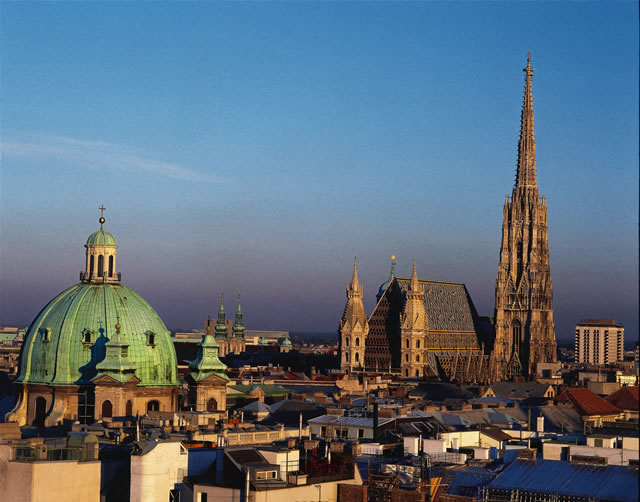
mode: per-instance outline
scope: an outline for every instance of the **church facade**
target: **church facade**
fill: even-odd
[[[346,372],[378,371],[399,374],[403,377],[439,376],[450,381],[481,382],[531,377],[538,362],[556,362],[556,348],[549,255],[546,199],[540,196],[537,185],[532,88],[532,69],[529,55],[526,73],[516,178],[512,196],[506,198],[503,213],[502,239],[495,291],[495,310],[493,318],[479,316],[464,284],[419,280],[414,262],[411,279],[395,278],[395,262],[392,262],[391,277],[380,287],[375,308],[369,316],[365,314],[362,298],[363,293],[355,264],[351,283],[347,287],[347,303],[339,325],[340,368]]]
[[[410,279],[396,278],[395,273],[395,261],[392,261],[391,276],[380,288],[375,306],[370,316],[366,316],[362,300],[363,288],[359,281],[355,262],[352,279],[347,288],[347,303],[339,327],[339,346],[341,369],[346,372],[377,372],[394,373],[406,378],[430,376],[440,376],[450,380],[483,382],[488,380],[489,370],[489,357],[484,353],[485,341],[490,338],[490,324],[488,319],[479,317],[464,284],[419,280],[415,261]]]

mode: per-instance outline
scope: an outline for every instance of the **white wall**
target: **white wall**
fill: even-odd
[[[479,431],[457,431],[455,432],[440,433],[439,438],[445,440],[445,448],[454,448],[454,440],[457,440],[457,448],[464,448],[480,446],[480,435]]]
[[[130,502],[167,502],[169,498],[169,491],[174,488],[176,483],[182,483],[182,477],[187,474],[188,462],[188,450],[179,442],[158,442],[153,449],[143,455],[131,455],[131,469]]]

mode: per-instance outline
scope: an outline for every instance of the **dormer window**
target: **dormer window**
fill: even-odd
[[[50,342],[51,335],[51,331],[53,331],[49,328],[42,328],[41,332],[42,340],[42,341],[46,343]]]
[[[156,343],[156,335],[152,330],[151,332],[150,330],[145,332],[145,334],[147,338],[147,345],[154,347],[155,347]]]
[[[94,333],[92,330],[88,329],[84,329],[81,334],[83,344],[87,344],[88,345],[93,343],[95,339],[94,337]]]

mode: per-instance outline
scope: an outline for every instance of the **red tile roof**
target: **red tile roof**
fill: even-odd
[[[621,410],[596,394],[585,388],[569,388],[559,395],[555,400],[556,403],[567,402],[573,405],[580,415],[585,415],[589,416],[596,415],[612,415],[621,413]]]
[[[511,436],[499,429],[481,429],[481,433],[493,439],[501,442],[504,441],[508,441],[512,439]]]
[[[604,399],[621,410],[639,410],[639,386],[629,386],[622,388]]]

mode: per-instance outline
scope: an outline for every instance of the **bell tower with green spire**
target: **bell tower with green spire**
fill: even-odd
[[[238,294],[238,301],[237,308],[235,316],[235,321],[233,327],[233,334],[235,338],[244,338],[245,330],[243,323],[243,315],[241,306],[240,301],[240,297]]]
[[[495,380],[529,377],[535,372],[537,362],[556,362],[556,344],[552,302],[552,287],[549,258],[547,214],[547,199],[540,196],[537,184],[536,145],[534,131],[534,116],[532,90],[532,77],[534,70],[531,66],[531,57],[529,52],[527,62],[522,112],[516,179],[511,197],[506,196],[503,213],[502,239],[496,284],[494,360],[492,371]]]
[[[189,399],[191,405],[195,407],[195,411],[224,411],[226,407],[226,385],[229,380],[225,373],[227,366],[219,360],[219,346],[211,334],[210,325],[198,346],[197,358],[190,364],[190,373],[188,379],[190,384]]]

